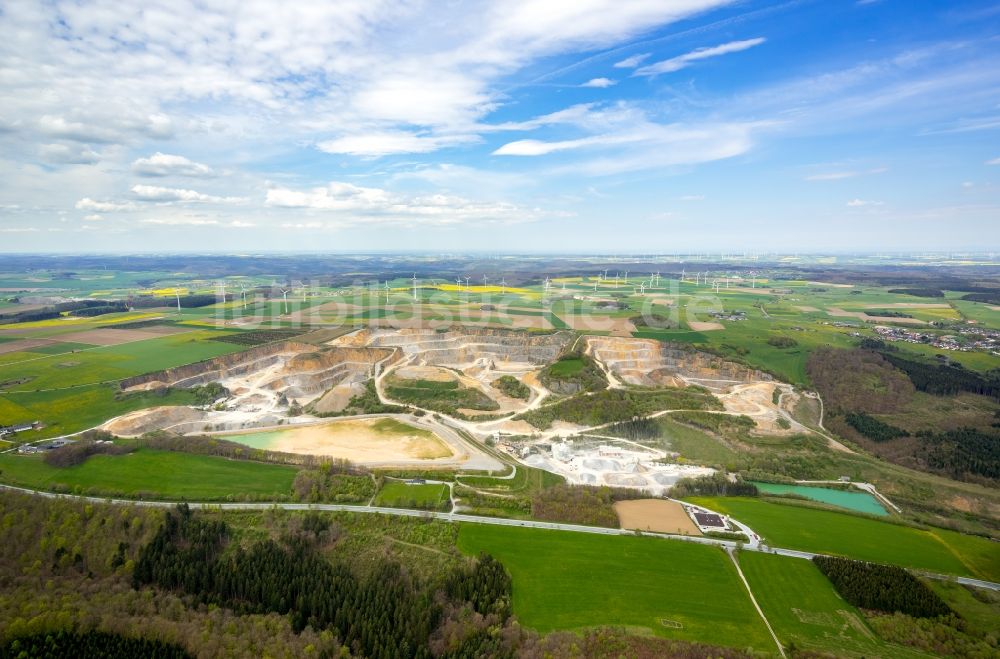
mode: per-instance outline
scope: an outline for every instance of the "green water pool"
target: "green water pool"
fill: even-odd
[[[870,494],[858,491],[846,491],[814,486],[776,484],[772,483],[753,482],[762,493],[773,494],[795,494],[816,501],[843,508],[877,516],[885,516],[889,514],[882,505]]]

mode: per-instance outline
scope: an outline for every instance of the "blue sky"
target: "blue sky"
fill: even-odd
[[[397,250],[531,252],[848,251],[1000,249],[1000,6],[993,2],[922,2],[918,0],[794,0],[779,2],[708,0],[520,0],[465,2],[346,0],[333,3],[212,2],[14,2],[0,6],[0,251],[342,251]]]

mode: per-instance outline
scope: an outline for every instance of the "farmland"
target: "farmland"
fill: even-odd
[[[290,496],[292,483],[298,470],[294,467],[233,460],[216,457],[146,449],[139,449],[131,453],[119,456],[97,455],[74,467],[58,468],[47,465],[40,455],[23,456],[11,454],[0,454],[0,471],[5,482],[22,487],[45,490],[59,490],[102,495],[167,499],[210,500],[242,499],[246,497],[262,499],[286,498]]]
[[[783,645],[816,652],[849,653],[855,656],[878,657],[908,657],[921,655],[898,646],[891,646],[878,639],[858,610],[840,598],[826,578],[810,561],[755,552],[742,552],[739,557],[740,566],[752,589],[755,597]]]
[[[879,521],[869,518],[808,507],[743,498],[695,497],[689,501],[732,516],[747,524],[769,543],[786,548],[833,554],[869,561],[892,564],[935,572],[977,577],[989,580],[1000,580],[1000,556],[995,543],[985,539],[936,528],[922,529]]]
[[[505,564],[513,578],[513,609],[523,625],[544,632],[561,629],[580,630],[602,625],[618,625],[671,639],[710,640],[717,644],[771,651],[774,645],[727,556],[718,548],[648,538],[603,536],[529,529],[462,524],[457,546],[470,556],[486,550]]]
[[[387,481],[379,491],[374,500],[374,505],[392,507],[415,508],[429,510],[438,510],[448,507],[449,491],[447,486],[443,484],[413,484],[397,481]]]

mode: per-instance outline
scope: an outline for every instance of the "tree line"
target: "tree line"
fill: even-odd
[[[945,616],[953,613],[946,603],[926,585],[903,568],[828,556],[815,556],[812,561],[830,581],[839,594],[848,602],[860,608],[890,613],[898,612],[915,617],[930,617]]]
[[[881,355],[896,368],[905,373],[916,389],[938,396],[953,395],[962,392],[969,392],[991,397],[1000,400],[1000,369],[994,369],[984,374],[968,370],[956,364],[931,364],[904,358],[898,355],[886,352]]]
[[[670,491],[671,498],[682,498],[694,496],[759,496],[759,489],[752,483],[739,479],[732,481],[723,473],[717,472],[711,475],[692,478],[684,478],[679,480]]]
[[[647,498],[649,494],[636,490],[603,486],[573,486],[562,484],[540,490],[533,497],[531,503],[532,517],[541,520],[615,528],[619,526],[618,516],[613,507],[614,502],[628,499]]]

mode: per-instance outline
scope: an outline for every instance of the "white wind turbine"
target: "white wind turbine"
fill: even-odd
[[[466,276],[465,279],[465,284],[466,292],[469,293],[471,289],[470,288],[470,277]]]
[[[181,305],[180,298],[179,289],[175,288],[175,293],[177,301],[177,312],[180,313],[181,311]]]
[[[502,278],[500,283],[501,285],[501,295],[504,295],[506,286],[505,278]]]
[[[387,305],[389,303],[390,287],[389,282],[387,279],[384,285],[385,292],[386,302]]]
[[[414,301],[418,300],[417,299],[417,280],[415,272],[412,277],[412,293]]]
[[[286,315],[289,313],[288,306],[287,294],[289,290],[282,289],[282,293],[284,302],[284,312]]]
[[[244,311],[247,307],[246,288],[245,283],[240,282],[241,292],[243,304]]]

